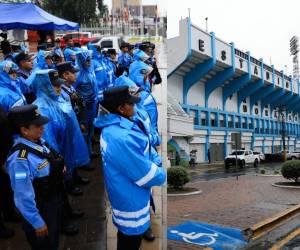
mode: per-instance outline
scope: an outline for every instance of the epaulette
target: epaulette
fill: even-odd
[[[16,159],[21,160],[27,160],[28,152],[26,149],[23,149],[19,150],[18,158]]]

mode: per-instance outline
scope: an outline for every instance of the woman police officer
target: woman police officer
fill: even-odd
[[[11,109],[8,116],[19,135],[15,140],[14,145],[10,152],[6,165],[6,169],[10,177],[12,188],[14,192],[14,197],[15,203],[23,218],[23,226],[27,239],[33,250],[54,250],[58,249],[59,239],[59,232],[62,198],[61,194],[64,168],[64,162],[62,157],[57,153],[41,138],[44,131],[44,125],[50,120],[46,117],[40,114],[36,105],[25,105],[17,107]]]

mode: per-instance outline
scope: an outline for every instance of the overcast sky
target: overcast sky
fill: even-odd
[[[167,17],[168,15],[168,37],[173,37],[178,35],[178,21],[182,18],[188,17],[188,8],[190,8],[191,18],[192,23],[205,30],[205,18],[208,17],[208,31],[214,31],[216,36],[227,42],[235,42],[235,47],[243,51],[250,51],[252,56],[258,59],[263,58],[265,63],[270,64],[270,58],[276,69],[284,71],[287,64],[288,74],[292,74],[292,58],[289,51],[289,41],[291,37],[295,35],[300,36],[300,17],[299,13],[300,7],[300,1],[292,0],[195,0],[188,0],[180,1],[180,4],[170,4],[176,1],[168,0]]]

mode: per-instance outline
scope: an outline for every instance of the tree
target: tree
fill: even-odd
[[[104,4],[104,1],[102,0],[97,0],[97,7],[99,11],[99,16],[102,17],[108,12],[108,6]]]
[[[45,0],[43,4],[43,8],[50,13],[57,16],[65,19],[71,21],[77,22],[81,24],[89,24],[96,21],[96,0]]]

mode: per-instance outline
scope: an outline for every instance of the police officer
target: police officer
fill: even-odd
[[[132,58],[130,54],[129,53],[130,44],[125,42],[123,42],[120,47],[120,51],[118,55],[118,71],[117,75],[119,76],[123,74],[124,70],[125,71],[128,73],[129,64],[130,65],[132,61]]]
[[[65,101],[70,102],[76,115],[82,131],[85,132],[86,114],[86,108],[85,103],[83,98],[76,90],[73,86],[77,79],[76,74],[79,70],[72,65],[71,62],[66,62],[57,65],[57,69],[59,74],[63,81],[61,88],[61,95]],[[75,168],[74,176],[76,184],[88,184],[89,180],[86,178],[80,177],[77,173]],[[90,163],[84,166],[79,166],[84,170],[95,170]]]
[[[64,62],[66,63],[61,63],[57,65],[57,69],[60,77],[63,79],[63,83],[61,87],[61,94],[64,100],[65,100],[71,103],[74,111],[75,112],[79,122],[82,130],[86,129],[85,128],[84,125],[85,124],[80,122],[85,120],[85,103],[82,97],[76,90],[73,86],[73,85],[76,81],[76,74],[79,70],[72,65],[71,62]]]
[[[24,52],[20,52],[15,58],[15,61],[19,68],[17,71],[17,84],[25,97],[28,104],[30,104],[35,100],[35,96],[32,91],[30,87],[26,84],[26,80],[30,75],[32,71],[33,67],[33,64],[32,55],[28,54]]]
[[[26,104],[26,100],[19,87],[18,87],[16,82],[18,66],[14,63],[11,61],[4,60],[6,61],[1,62],[0,65],[0,105],[6,113],[8,112],[10,108]]]
[[[102,131],[100,139],[101,151],[103,159],[103,168],[106,188],[112,209],[113,221],[118,230],[117,238],[118,236],[117,250],[139,250],[141,243],[142,235],[150,226],[150,201],[151,187],[162,185],[165,181],[166,175],[163,169],[156,159],[160,158],[155,151],[151,150],[149,139],[144,130],[144,126],[131,120],[135,113],[135,103],[139,102],[140,98],[130,94],[128,86],[121,86],[119,87],[114,87],[104,91],[104,98],[102,105],[106,113],[98,116],[95,122],[95,126],[100,127]],[[122,155],[122,157],[116,157],[116,155]]]
[[[44,129],[44,125],[49,121],[48,117],[40,115],[37,106],[31,104],[23,106],[12,108],[9,114],[9,118],[20,136],[15,140],[14,145],[7,160],[6,169],[10,177],[12,187],[14,191],[14,197],[15,203],[23,218],[23,226],[28,242],[34,250],[54,250],[58,249],[59,241],[59,228],[62,198],[61,197],[61,192],[63,180],[64,162],[62,157],[48,145],[45,141],[41,139]]]

